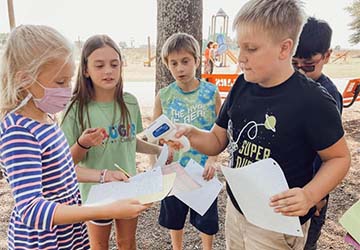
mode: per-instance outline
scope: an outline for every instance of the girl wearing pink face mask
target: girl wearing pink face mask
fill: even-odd
[[[74,71],[74,63],[72,55],[72,47],[64,37],[53,29],[45,26],[31,25],[23,25],[16,28],[11,32],[4,50],[1,64],[0,79],[0,165],[11,188],[15,203],[10,219],[8,235],[8,249],[90,249],[86,226],[83,221],[98,219],[122,218],[133,218],[148,207],[133,200],[118,201],[110,204],[96,207],[82,207],[77,180],[84,182],[96,182],[103,176],[99,170],[84,169],[74,166],[69,147],[63,134],[60,129],[54,122],[54,114],[63,110],[71,97],[70,81]],[[108,171],[108,179],[120,179],[120,175],[115,171]]]

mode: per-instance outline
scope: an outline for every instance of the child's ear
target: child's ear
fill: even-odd
[[[327,64],[329,61],[331,56],[332,50],[333,49],[329,49],[326,53],[325,51],[324,58],[324,64]]]
[[[200,58],[195,58],[196,68],[198,68],[200,66],[201,60]]]
[[[292,54],[292,51],[294,43],[292,39],[288,38],[288,39],[283,40],[280,45],[280,51],[279,58],[280,60],[284,60],[288,58],[291,58]]]
[[[29,74],[23,71],[20,71],[15,74],[15,80],[16,82],[21,84],[23,86],[20,88],[24,89],[27,89],[33,82],[32,78],[29,75]]]
[[[83,75],[87,78],[91,77],[90,76],[86,68],[83,70]]]

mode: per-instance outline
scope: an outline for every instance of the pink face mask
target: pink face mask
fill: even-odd
[[[37,99],[35,98],[33,99],[36,106],[38,108],[44,112],[50,114],[55,114],[65,109],[72,96],[72,92],[71,87],[63,88],[47,88],[38,82],[37,82],[44,90],[44,96],[41,98]]]

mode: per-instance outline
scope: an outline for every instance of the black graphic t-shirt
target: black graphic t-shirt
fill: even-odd
[[[222,107],[216,122],[218,126],[226,129],[229,142],[228,148],[231,152],[229,165],[234,168],[245,166],[257,161],[271,157],[278,162],[283,171],[290,188],[305,186],[313,178],[313,169],[312,164],[317,151],[325,149],[337,142],[344,135],[340,115],[334,100],[323,87],[296,71],[290,78],[281,84],[270,88],[264,88],[257,84],[248,82],[240,75],[226,99]],[[230,198],[236,208],[241,212],[241,210],[227,184],[227,190]],[[299,218],[303,225],[313,214],[316,209],[312,208],[306,216]]]

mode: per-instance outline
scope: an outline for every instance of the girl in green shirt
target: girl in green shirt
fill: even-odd
[[[82,52],[74,94],[70,105],[64,116],[62,128],[71,147],[71,151],[75,164],[92,169],[102,169],[99,182],[105,182],[109,181],[107,170],[117,170],[114,164],[120,165],[124,172],[117,171],[118,180],[126,180],[130,176],[136,174],[135,153],[160,154],[161,147],[145,142],[135,136],[143,130],[140,109],[136,97],[128,93],[123,92],[122,67],[122,58],[120,50],[114,41],[106,35],[95,35],[85,42]],[[115,220],[115,225],[117,245],[119,249],[136,249],[136,243],[135,236],[137,224],[137,218],[128,220]],[[112,220],[103,220],[101,221],[92,221],[87,224],[89,230],[91,249],[108,249]],[[86,201],[88,193],[92,184],[80,183],[80,189],[83,200]]]

